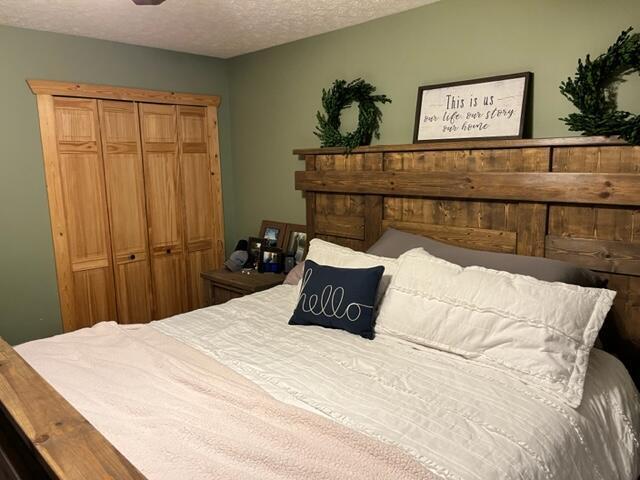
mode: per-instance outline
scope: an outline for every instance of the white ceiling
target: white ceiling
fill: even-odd
[[[327,32],[431,3],[438,0],[167,0],[159,6],[136,6],[129,0],[0,0],[0,24],[70,34],[224,58],[231,57]]]

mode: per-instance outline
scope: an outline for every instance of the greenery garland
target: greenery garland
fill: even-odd
[[[322,147],[345,146],[348,152],[358,146],[370,144],[373,137],[380,138],[379,129],[382,113],[376,103],[391,103],[391,99],[383,95],[372,95],[376,88],[362,79],[358,78],[348,83],[344,80],[335,80],[330,90],[322,90],[322,105],[325,111],[326,115],[318,111],[317,116],[318,124],[314,133],[320,139]],[[358,102],[359,111],[357,129],[344,135],[340,131],[342,110],[351,106],[354,102]]]
[[[617,87],[623,76],[640,72],[640,33],[631,33],[633,29],[629,28],[621,33],[614,44],[609,47],[607,51],[593,60],[587,55],[584,62],[579,58],[577,71],[573,79],[569,78],[560,84],[560,91],[581,113],[571,113],[562,119],[568,126],[570,131],[581,131],[585,135],[618,135],[631,144],[640,145],[640,116],[617,110]]]

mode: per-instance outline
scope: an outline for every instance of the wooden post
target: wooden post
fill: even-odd
[[[369,248],[378,240],[382,233],[383,209],[383,197],[380,195],[365,195],[364,212],[364,248],[365,250]]]
[[[364,208],[364,250],[370,248],[379,238],[382,233],[383,209],[384,196],[378,195],[365,195]],[[383,153],[369,153],[365,154],[364,163],[364,170],[379,171],[383,171]]]
[[[316,205],[315,198],[315,193],[310,191],[305,191],[304,194],[306,202],[306,214],[307,236],[307,242],[308,242],[315,237],[315,209]],[[310,171],[316,170],[316,155],[304,155],[305,163],[305,170]]]

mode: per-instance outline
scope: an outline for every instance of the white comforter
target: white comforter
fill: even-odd
[[[640,472],[640,403],[637,392],[626,370],[615,358],[599,350],[592,353],[582,404],[578,409],[573,409],[532,387],[491,368],[478,366],[454,355],[416,346],[381,334],[373,342],[345,332],[315,327],[286,325],[295,302],[294,286],[281,286],[267,291],[151,324],[156,329],[206,353],[259,385],[280,400],[307,408],[352,428],[399,447],[413,455],[432,472],[446,479],[478,479],[636,480]]]
[[[374,478],[391,478],[395,480],[435,480],[433,476],[413,457],[395,446],[386,444],[331,420],[276,400],[257,385],[226,366],[182,343],[149,327],[126,329],[113,322],[103,322],[91,328],[21,345],[19,352],[134,465],[150,480],[336,480],[370,480]],[[67,471],[65,478],[81,478],[85,480],[107,480],[103,477],[79,477],[77,473]]]

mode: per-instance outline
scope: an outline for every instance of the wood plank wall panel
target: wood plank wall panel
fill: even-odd
[[[364,223],[363,250],[366,250],[374,244],[383,232],[383,220],[384,210],[383,212],[384,198],[382,195],[377,195],[371,194],[369,195],[364,195]],[[384,167],[384,157],[382,153],[368,153],[364,155],[364,162],[363,169],[369,171],[382,171]]]
[[[313,228],[316,235],[330,237],[340,243],[366,248],[372,245],[385,228],[392,227],[415,231],[465,247],[518,254],[544,255],[544,236],[546,224],[546,205],[534,203],[456,200],[331,193],[307,193],[309,204],[307,211],[313,210]],[[306,170],[327,171],[379,171],[462,172],[469,171],[492,172],[528,172],[547,171],[550,163],[550,148],[525,148],[524,149],[399,152],[383,152],[355,154],[308,155],[304,157]],[[383,205],[382,213],[376,206]]]
[[[452,144],[364,147],[347,156],[332,149],[295,151],[305,160],[305,169],[318,175],[296,176],[297,188],[303,190],[307,200],[307,219],[310,235],[359,250],[368,248],[386,228],[391,227],[428,236],[449,243],[474,249],[562,259],[594,270],[609,278],[609,286],[618,292],[610,317],[603,331],[606,346],[623,360],[640,384],[640,291],[640,176],[640,149],[609,138],[521,140],[518,145],[504,141]],[[464,173],[500,174],[496,182]],[[545,176],[508,176],[512,173],[541,173]],[[382,171],[383,175],[367,175],[367,171]],[[581,176],[560,176],[555,173],[577,174]],[[433,196],[420,195],[424,190]]]
[[[516,253],[517,247],[517,232],[457,226],[418,222],[396,221],[383,220],[382,225],[384,230],[391,228],[429,237],[445,243],[481,250],[505,253]]]
[[[543,204],[486,201],[448,200],[421,198],[385,197],[383,218],[385,227],[397,227],[402,223],[415,224],[413,230],[420,231],[417,225],[424,224],[423,233],[428,231],[434,238],[469,248],[541,256],[544,251],[544,229],[547,209]],[[486,150],[466,150],[384,153],[384,170],[432,172],[524,172],[547,171],[549,167],[550,148],[526,148],[520,149]],[[494,229],[497,234],[491,237],[485,233]],[[520,238],[515,234],[511,236],[505,233],[520,231]],[[452,227],[448,232],[437,226]],[[480,230],[476,236],[474,229]],[[531,224],[537,228],[530,229]]]
[[[546,256],[576,263],[601,272],[609,279],[609,285],[618,291],[608,325],[604,332],[605,339],[627,339],[620,347],[622,357],[635,355],[640,345],[640,210],[636,207],[618,208],[620,207],[552,205],[549,209],[549,217]],[[640,147],[621,147],[599,146],[595,147],[571,147],[554,149],[552,168],[553,172],[630,173],[640,173]]]
[[[618,332],[617,336],[629,339],[637,344],[640,337],[640,277],[614,274],[602,274],[609,279],[608,287],[618,291],[615,304],[614,313],[615,326]],[[635,361],[637,366],[637,355]]]
[[[359,250],[364,250],[373,244],[381,234],[382,228],[382,196],[374,195],[307,193],[307,223],[313,227],[307,232],[311,239],[314,236]],[[306,170],[329,171],[362,171],[383,170],[383,153],[368,153],[364,154],[309,155],[305,157],[305,166]]]
[[[531,202],[559,204],[626,206],[640,207],[640,192],[637,188],[638,175],[633,173],[566,173],[544,172],[427,172],[405,171],[333,171],[295,172],[296,187],[301,190],[349,194],[373,194],[390,196],[423,197],[472,201]]]
[[[547,256],[579,264],[597,271],[640,276],[640,243],[590,238],[585,239],[576,237],[548,235],[546,239],[546,246]]]
[[[573,237],[623,241],[633,241],[633,235],[639,218],[640,210],[627,208],[553,205],[550,209],[549,216],[549,234],[553,235]],[[640,147],[627,148],[607,147],[583,147],[581,148],[559,148],[554,150],[552,168],[554,172],[589,173],[640,173]],[[640,241],[640,237],[636,237],[636,241]]]
[[[548,256],[575,261],[579,260],[595,269],[615,272],[620,270],[616,265],[620,259],[625,260],[625,273],[633,273],[634,267],[626,261],[633,260],[640,252],[640,236],[638,232],[640,217],[640,210],[636,207],[628,207],[551,205],[549,209],[548,242]],[[556,172],[597,173],[640,173],[640,147],[584,147],[580,148],[559,148],[554,150],[552,170]],[[581,239],[572,244],[564,239]]]
[[[329,242],[344,246],[358,251],[364,251],[364,241],[360,240],[330,235],[316,234],[315,237],[323,240]]]
[[[338,244],[361,250],[364,244],[364,195],[357,195],[323,194],[319,193],[315,195],[314,218],[314,226],[315,236]],[[317,155],[310,166],[313,170],[364,171],[365,157],[364,153],[357,155]]]

